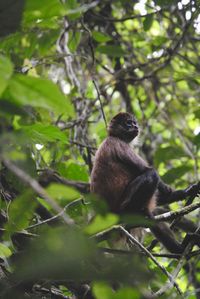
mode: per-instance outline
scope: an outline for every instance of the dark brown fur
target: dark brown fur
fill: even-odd
[[[111,210],[116,213],[120,212],[120,201],[126,188],[130,182],[136,178],[140,173],[139,169],[134,169],[134,167],[131,167],[131,162],[139,164],[144,168],[148,167],[146,162],[142,159],[131,149],[130,145],[119,139],[115,137],[110,136],[107,137],[98,150],[95,157],[95,161],[91,176],[91,191],[99,195],[106,200],[109,205]]]
[[[134,181],[140,174],[151,168],[147,164],[141,157],[134,152],[129,143],[138,135],[138,127],[135,119],[131,114],[125,113],[120,113],[111,120],[108,130],[109,135],[101,145],[96,154],[95,161],[91,176],[91,191],[99,195],[106,200],[110,207],[111,211],[118,213],[122,212],[121,205],[125,191],[130,182]],[[129,119],[133,121],[133,130],[128,131],[119,125],[127,120],[125,119]],[[147,205],[151,210],[155,205],[155,196],[154,196],[148,200]],[[139,212],[135,209],[129,212]]]

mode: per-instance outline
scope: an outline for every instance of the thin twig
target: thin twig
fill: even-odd
[[[135,238],[126,230],[121,226],[119,226],[119,228],[128,238],[131,241],[136,245],[138,246],[141,251],[142,252],[152,260],[161,270],[164,274],[168,277],[170,285],[173,285],[176,289],[181,296],[182,294],[181,290],[180,290],[178,285],[175,281],[172,275],[160,264],[158,262],[155,258],[140,242]]]
[[[64,17],[63,22],[63,27],[64,27],[57,41],[57,50],[59,54],[63,55],[64,63],[65,63],[66,71],[72,85],[76,87],[81,95],[83,94],[81,85],[79,80],[77,76],[74,71],[73,66],[73,57],[68,46],[69,38],[69,32],[70,26],[68,22],[67,17]]]
[[[85,25],[84,20],[84,18],[82,18],[81,21],[81,23],[85,31],[88,32],[89,37],[88,42],[91,52],[92,60],[92,66],[94,67],[96,62],[95,59],[94,49],[92,39],[92,34],[89,28]]]
[[[97,149],[98,148],[87,144],[86,144],[72,140],[69,140],[70,143],[76,145],[81,146],[79,147],[84,147],[89,149],[94,150],[96,151]]]
[[[104,111],[103,106],[101,99],[101,97],[99,89],[95,80],[93,79],[92,81],[97,92],[98,99],[100,104],[102,115],[105,123],[106,129],[107,127],[107,123]]]
[[[59,217],[61,217],[66,211],[70,206],[76,204],[78,202],[83,201],[82,197],[81,199],[74,200],[74,201],[69,203],[57,214],[53,216],[52,217],[45,220],[29,226],[29,227],[26,228],[26,230],[34,228],[48,223],[51,222]]]
[[[185,262],[185,260],[187,256],[191,250],[194,244],[192,240],[190,241],[186,247],[182,255],[180,260],[179,261],[177,266],[173,272],[172,275],[173,280],[175,280],[179,273],[181,269],[182,269]],[[155,293],[153,298],[157,298],[161,296],[163,294],[173,286],[171,282],[167,282],[164,286],[159,289],[161,290],[159,290]],[[199,225],[195,232],[195,233],[199,233],[200,229],[200,225]]]
[[[125,255],[132,256],[136,253],[134,251],[119,249],[118,249],[99,247],[99,250],[102,252],[104,252],[116,255]],[[153,253],[151,254],[155,257],[167,258],[172,259],[180,259],[181,255],[182,254],[165,253]],[[187,254],[187,259],[189,259],[196,256],[200,254],[200,250],[195,250],[197,251],[191,252],[188,256]]]
[[[102,19],[108,22],[124,22],[128,20],[132,20],[142,18],[144,18],[155,15],[156,14],[161,12],[163,10],[161,9],[157,10],[154,10],[156,11],[146,14],[142,15],[136,14],[138,15],[132,15],[118,19],[116,18],[105,17],[105,16],[101,14],[102,15],[93,12],[92,15],[97,18],[102,20]]]

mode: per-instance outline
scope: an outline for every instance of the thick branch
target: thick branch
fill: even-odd
[[[39,182],[42,186],[46,186],[53,182],[57,182],[67,186],[73,187],[77,189],[80,192],[86,194],[84,193],[89,193],[90,187],[89,183],[79,181],[69,180],[60,176],[58,176],[60,175],[53,170],[49,169],[44,169],[39,171],[42,172],[42,173],[39,178]]]

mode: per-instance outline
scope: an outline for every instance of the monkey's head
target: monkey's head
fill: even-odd
[[[134,116],[133,115],[129,113],[122,112],[113,117],[108,127],[108,135],[111,136],[117,137],[122,140],[128,143],[130,142],[138,135],[139,131],[138,125],[136,120]]]

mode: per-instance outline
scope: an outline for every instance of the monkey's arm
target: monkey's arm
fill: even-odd
[[[169,204],[173,202],[182,200],[188,197],[189,196],[195,197],[196,196],[200,193],[200,182],[197,183],[192,185],[185,189],[181,190],[174,190],[169,186],[165,184],[161,179],[158,184],[158,204],[162,205],[167,204]]]

